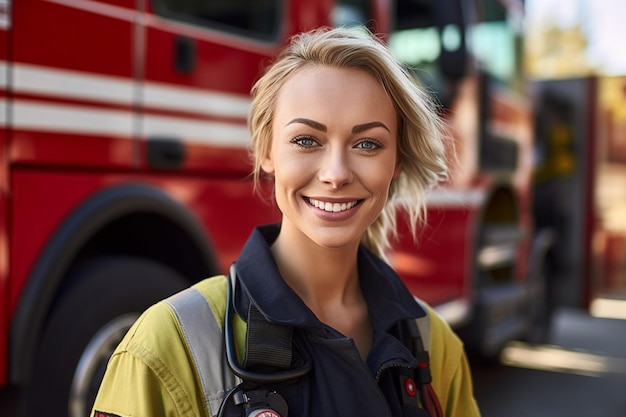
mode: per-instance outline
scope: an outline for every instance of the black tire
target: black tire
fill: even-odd
[[[24,393],[24,410],[27,417],[44,415],[58,417],[88,416],[110,355],[130,326],[142,311],[154,303],[182,289],[188,285],[181,275],[167,266],[154,261],[133,257],[100,257],[81,263],[72,269],[67,276],[69,284],[55,304],[45,328],[34,365],[33,379]]]

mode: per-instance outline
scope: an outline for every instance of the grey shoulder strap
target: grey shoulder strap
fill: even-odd
[[[430,331],[430,322],[429,309],[423,301],[416,298],[416,300],[425,313],[425,316],[418,318],[415,320],[418,327],[421,339],[425,350],[428,351],[430,350],[430,342],[431,338]]]
[[[196,288],[191,287],[165,300],[176,314],[194,362],[205,398],[206,404],[212,416],[217,416],[223,399],[227,392],[239,383],[238,379],[231,372],[225,360],[223,337],[222,331],[211,308],[206,299]]]

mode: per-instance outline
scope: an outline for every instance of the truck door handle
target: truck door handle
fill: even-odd
[[[175,38],[175,60],[174,64],[176,71],[182,74],[191,74],[195,66],[195,51],[196,49],[194,40],[183,36],[179,36]]]
[[[146,160],[149,167],[159,169],[177,169],[183,166],[186,156],[186,151],[185,146],[182,140],[176,138],[160,137],[147,138],[146,149]]]

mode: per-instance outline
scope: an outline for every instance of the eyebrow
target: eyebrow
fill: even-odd
[[[315,129],[323,132],[327,132],[327,126],[323,124],[310,119],[304,118],[295,118],[286,124],[289,125],[295,123],[299,123],[307,125]],[[389,128],[383,123],[378,121],[377,121],[356,125],[352,128],[352,133],[360,133],[373,128],[377,127],[381,127],[390,132]]]
[[[291,120],[287,125],[293,124],[295,123],[299,123],[307,125],[317,130],[325,132],[327,131],[327,126],[318,122],[305,118],[298,118]]]
[[[381,127],[390,132],[389,128],[383,123],[378,121],[373,121],[375,122],[371,122],[358,125],[354,126],[352,130],[352,133],[360,133],[373,128],[377,127]]]

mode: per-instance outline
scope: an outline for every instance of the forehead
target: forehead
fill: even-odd
[[[339,68],[317,65],[312,65],[303,68],[290,75],[279,91],[276,106],[276,118],[297,117],[307,117],[324,123],[337,118],[344,120],[348,119],[356,123],[366,122],[373,117],[390,121],[396,119],[396,112],[392,101],[379,81],[369,73],[363,70]]]

